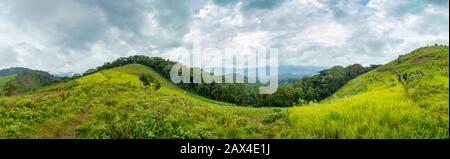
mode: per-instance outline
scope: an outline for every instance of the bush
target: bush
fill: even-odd
[[[263,122],[266,123],[272,123],[276,121],[276,120],[287,119],[288,119],[288,115],[287,111],[286,111],[279,109],[273,109],[273,111],[265,116],[264,115]]]
[[[139,77],[140,81],[142,81],[145,86],[150,86],[155,88],[155,90],[157,90],[161,88],[161,86],[160,82],[151,75],[149,74],[143,74]]]

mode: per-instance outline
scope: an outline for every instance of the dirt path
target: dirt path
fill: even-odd
[[[409,99],[411,98],[408,86],[403,82],[400,82],[402,86],[404,89],[404,96]]]
[[[41,124],[36,130],[31,133],[35,135],[28,136],[24,136],[24,138],[33,138],[56,139],[71,139],[75,138],[75,131],[80,125],[84,123],[91,113],[91,104],[89,101],[85,106],[83,110],[83,112],[74,114],[63,114],[61,115],[57,118],[51,119],[45,123]],[[74,116],[72,117],[64,120],[64,117],[68,117],[66,116]],[[58,120],[58,118],[63,118],[60,120]]]
[[[64,126],[65,130],[56,134],[57,135],[56,138],[65,139],[71,139],[75,138],[75,134],[74,134],[77,127],[86,121],[86,120],[91,113],[91,104],[87,104],[83,111],[84,112],[74,119],[72,121],[68,122],[66,126]]]

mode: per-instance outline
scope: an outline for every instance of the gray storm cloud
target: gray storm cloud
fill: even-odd
[[[447,0],[434,0],[424,1],[420,0],[402,1],[380,0],[310,0],[306,1],[288,0],[227,0],[189,0],[185,1],[171,0],[40,0],[5,0],[0,2],[0,69],[15,66],[22,66],[54,72],[65,71],[81,72],[122,56],[137,54],[151,55],[171,58],[192,48],[192,39],[202,39],[208,47],[225,48],[241,48],[259,46],[279,48],[281,65],[308,65],[321,66],[344,65],[355,63],[368,64],[380,64],[391,60],[401,54],[424,45],[437,43],[449,45],[449,9]]]

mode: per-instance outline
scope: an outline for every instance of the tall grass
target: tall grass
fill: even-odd
[[[241,107],[204,98],[186,92],[176,86],[150,68],[140,65],[129,65],[99,72],[79,79],[41,89],[25,95],[0,98],[0,138],[164,138],[331,138],[449,138],[449,104],[448,47],[427,47],[415,51],[377,69],[352,80],[331,97],[319,103],[313,103],[306,106],[290,108],[257,108]],[[141,73],[149,73],[162,83],[162,88],[156,91],[143,85],[139,78]],[[397,71],[413,74],[408,81],[398,82],[395,75]]]
[[[296,123],[301,130],[301,136],[309,138],[445,138],[449,139],[449,116],[449,100],[448,53],[448,47],[428,47],[419,49],[401,57],[398,61],[396,60],[359,77],[351,81],[342,88],[333,96],[318,104],[314,104],[304,107],[297,107],[289,110],[291,120]],[[406,73],[410,74],[409,80],[400,82],[397,80],[396,73],[398,71],[402,73]]]
[[[219,102],[215,102],[186,93],[178,89],[173,89],[171,85],[163,84],[161,89],[156,91],[143,85],[138,78],[139,72],[148,72],[148,68],[141,65],[130,65],[119,68],[100,72],[70,82],[47,88],[41,92],[20,97],[9,97],[0,99],[0,137],[7,138],[293,138],[297,137],[291,131],[295,126],[289,122],[287,110],[283,109],[271,108],[258,109],[228,105],[224,106]],[[133,73],[128,74],[127,70],[133,70]]]

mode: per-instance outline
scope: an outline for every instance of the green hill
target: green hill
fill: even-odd
[[[142,65],[127,65],[122,67],[106,70],[65,83],[50,87],[37,93],[23,96],[0,98],[0,112],[2,116],[0,123],[0,137],[18,138],[284,138],[295,137],[290,131],[293,125],[288,123],[288,115],[286,110],[273,108],[258,109],[238,106],[212,101],[186,93],[155,73],[152,69]],[[162,84],[162,88],[156,91],[143,85],[139,79],[138,75],[143,73],[152,73]]]
[[[137,64],[131,64],[124,67],[118,67],[110,69],[109,68],[109,72],[112,71],[116,71],[121,73],[133,75],[137,77],[138,77],[142,74],[146,73],[151,75],[160,82],[163,87],[162,89],[165,91],[169,91],[169,92],[177,95],[180,96],[194,97],[193,100],[197,100],[223,105],[233,105],[231,104],[217,101],[209,99],[206,98],[195,94],[190,93],[181,89],[158,73],[153,69],[143,65]]]
[[[401,57],[399,62],[395,61],[360,76],[350,81],[333,96],[319,103],[313,103],[306,106],[290,108],[261,108],[243,107],[211,100],[188,93],[176,86],[152,69],[143,65],[134,64],[104,70],[67,82],[46,87],[35,92],[19,96],[0,97],[0,138],[448,138],[448,47],[426,47]],[[139,78],[140,74],[150,74],[161,83],[162,87],[158,90],[143,85]],[[407,82],[399,83],[396,78],[396,71],[411,74]]]
[[[3,95],[17,95],[32,91],[50,85],[58,83],[63,81],[62,78],[57,77],[53,76],[48,73],[43,71],[31,70],[25,70],[21,72],[17,72],[16,74],[11,74],[7,76],[0,77],[0,96]]]
[[[290,111],[290,117],[298,126],[305,137],[316,138],[448,138],[449,119],[448,115],[449,107],[449,75],[448,66],[449,54],[448,47],[442,47],[433,46],[418,49],[406,55],[402,56],[398,59],[352,80],[339,90],[334,96],[323,102],[318,104],[314,104],[304,107],[292,108]],[[408,81],[398,82],[396,74],[398,72],[409,74]]]
[[[4,69],[0,70],[0,96],[4,95],[5,93],[4,88],[8,82],[14,79],[17,75],[26,71],[31,71],[31,69],[19,67],[16,67],[12,68]]]
[[[12,75],[19,74],[26,71],[31,71],[31,69],[20,67],[15,67],[11,68],[5,69],[0,70],[0,77]]]

